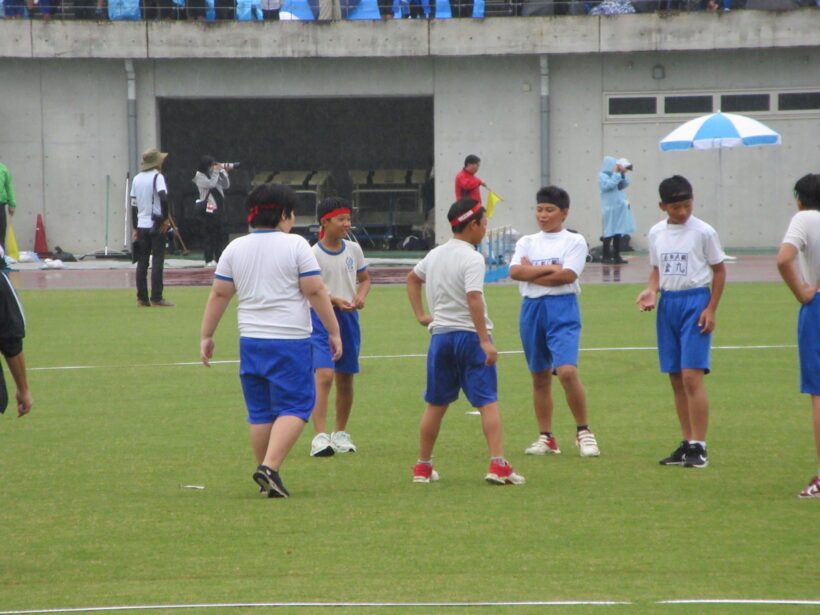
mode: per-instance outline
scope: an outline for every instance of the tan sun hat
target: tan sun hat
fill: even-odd
[[[159,167],[168,155],[168,153],[162,152],[155,148],[151,148],[142,153],[142,159],[141,170],[144,171]]]

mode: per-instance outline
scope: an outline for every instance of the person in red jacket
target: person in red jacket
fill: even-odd
[[[455,200],[468,199],[476,200],[478,204],[482,203],[480,191],[481,186],[488,187],[483,181],[475,175],[480,166],[480,157],[471,154],[466,157],[464,163],[464,168],[456,175],[455,182]]]

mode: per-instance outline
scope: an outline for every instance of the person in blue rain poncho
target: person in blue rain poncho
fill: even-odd
[[[632,164],[626,158],[616,159],[611,156],[605,156],[598,176],[600,189],[603,226],[602,240],[603,244],[603,251],[602,258],[604,263],[615,264],[624,264],[628,263],[620,256],[621,242],[621,236],[635,232],[635,224],[628,199],[624,191],[630,184],[627,174],[632,168]]]

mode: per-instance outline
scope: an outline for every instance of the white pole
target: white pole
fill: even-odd
[[[125,207],[124,214],[124,231],[123,248],[127,252],[128,244],[129,210],[130,171],[126,173],[124,207]]]

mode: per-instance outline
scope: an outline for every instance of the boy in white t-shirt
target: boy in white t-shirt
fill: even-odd
[[[321,279],[319,266],[307,241],[302,237],[290,234],[295,219],[296,193],[284,185],[265,184],[253,190],[247,197],[250,233],[231,242],[223,252],[219,261],[201,325],[201,360],[208,367],[214,351],[213,335],[233,295],[238,297],[237,317],[240,333],[240,377],[248,413],[251,443],[258,465],[252,478],[269,497],[290,497],[279,475],[280,467],[308,421],[315,402],[315,389],[311,362],[305,359],[311,355],[311,320],[309,306],[315,310],[328,333],[331,356],[336,360],[342,353],[342,343],[328,293]]]
[[[814,433],[818,462],[820,462],[820,293],[820,195],[820,174],[807,174],[797,181],[794,188],[794,194],[799,211],[793,216],[778,253],[777,266],[783,279],[801,305],[798,318],[798,345],[800,364],[800,391],[811,396]],[[820,498],[820,469],[818,473],[798,496],[805,499]]]
[[[446,243],[434,249],[407,275],[408,298],[419,323],[427,327],[432,335],[427,356],[427,385],[424,397],[427,404],[421,420],[419,456],[413,470],[413,482],[427,484],[440,478],[433,468],[432,454],[444,415],[451,403],[457,400],[460,389],[479,412],[490,455],[490,465],[484,480],[493,485],[524,484],[525,478],[516,473],[503,456],[502,425],[497,400],[496,350],[491,339],[492,323],[488,316],[483,296],[485,269],[484,258],[475,248],[486,235],[487,220],[484,208],[474,199],[461,199],[451,206],[448,217],[454,236]],[[423,310],[421,291],[424,283],[430,315]]]
[[[317,212],[321,226],[319,240],[312,248],[320,267],[322,279],[329,293],[341,334],[344,352],[336,362],[331,357],[327,333],[315,312],[311,310],[313,325],[312,344],[316,386],[316,403],[312,412],[313,423],[316,434],[311,443],[311,456],[330,456],[336,453],[356,452],[357,448],[346,430],[353,403],[353,376],[360,371],[358,360],[361,342],[358,310],[364,308],[365,300],[370,288],[370,279],[362,250],[358,243],[344,240],[351,227],[351,209],[348,202],[338,197],[328,197],[319,204]],[[328,397],[335,378],[336,388],[336,405],[335,432],[327,433],[327,415]]]
[[[652,267],[647,287],[639,295],[636,302],[642,312],[655,309],[657,291],[661,291],[662,296],[658,308],[656,327],[661,372],[668,373],[673,390],[675,406],[683,438],[678,448],[669,456],[660,461],[660,465],[680,465],[691,468],[705,468],[708,464],[706,441],[709,413],[704,377],[710,370],[711,334],[715,327],[715,315],[726,281],[725,257],[717,233],[711,226],[692,215],[694,201],[691,184],[682,176],[676,175],[662,181],[659,186],[660,208],[668,218],[653,226],[648,233],[649,254]]]
[[[525,450],[526,455],[560,454],[560,450],[552,431],[553,404],[551,387],[553,374],[557,375],[576,423],[576,445],[582,457],[596,457],[600,455],[596,438],[589,428],[586,395],[577,370],[580,343],[581,321],[577,297],[581,290],[578,280],[584,269],[588,253],[586,241],[581,235],[564,229],[563,224],[569,214],[570,198],[566,191],[556,185],[540,188],[536,196],[536,219],[541,232],[520,238],[516,245],[510,268],[510,278],[519,281],[519,289],[523,297],[520,315],[520,334],[529,370],[532,376],[534,410],[540,433],[538,439]]]

